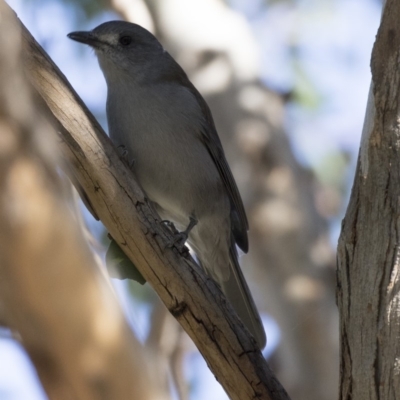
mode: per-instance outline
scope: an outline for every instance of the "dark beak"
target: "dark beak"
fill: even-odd
[[[88,31],[75,31],[77,32],[72,32],[67,35],[68,37],[69,38],[78,42],[86,44],[92,47],[97,47],[101,42],[92,32]]]

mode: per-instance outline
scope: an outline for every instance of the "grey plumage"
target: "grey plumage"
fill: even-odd
[[[74,32],[68,35],[72,39],[89,45],[94,48],[106,80],[108,89],[107,106],[107,115],[111,139],[117,146],[124,145],[134,162],[133,168],[139,182],[163,219],[171,220],[179,230],[185,230],[191,216],[199,221],[189,234],[188,241],[207,273],[216,280],[244,323],[255,337],[260,347],[265,347],[266,338],[260,318],[237,260],[236,243],[244,252],[248,252],[248,223],[240,195],[224,154],[210,111],[205,101],[189,80],[183,70],[165,50],[153,35],[138,25],[120,21],[113,21],[101,25],[89,32]]]

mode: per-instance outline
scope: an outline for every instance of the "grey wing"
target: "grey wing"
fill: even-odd
[[[225,157],[221,142],[218,136],[212,116],[211,112],[207,104],[201,95],[187,77],[185,73],[179,65],[175,64],[177,71],[177,75],[172,74],[170,78],[176,81],[176,78],[179,77],[179,83],[192,93],[201,109],[203,116],[203,128],[201,132],[201,138],[209,152],[219,172],[228,194],[231,205],[231,220],[233,236],[238,246],[247,254],[248,248],[248,239],[247,235],[248,227],[248,222],[241,197],[229,166]],[[168,75],[163,78],[168,80]]]
[[[205,101],[195,87],[194,87],[188,79],[186,86],[194,95],[203,113],[204,118],[203,123],[203,128],[201,132],[201,138],[209,152],[219,172],[228,194],[231,205],[231,220],[233,236],[238,246],[247,254],[248,248],[248,238],[247,234],[248,228],[248,222],[241,197],[235,181],[225,156],[221,142],[218,136],[212,116],[209,108]]]
[[[248,250],[248,239],[247,235],[248,227],[248,223],[242,200],[235,181],[227,161],[220,141],[214,126],[207,126],[202,132],[202,138],[218,170],[226,188],[231,202],[231,213],[232,233],[237,244],[246,254]]]

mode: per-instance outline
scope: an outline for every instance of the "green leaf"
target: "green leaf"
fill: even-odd
[[[123,279],[130,279],[136,281],[142,285],[146,284],[146,281],[139,271],[115,241],[116,240],[112,239],[106,253],[106,265],[109,273],[112,278]]]

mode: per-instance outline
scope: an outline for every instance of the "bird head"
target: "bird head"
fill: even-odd
[[[121,76],[121,72],[132,74],[139,74],[146,70],[154,69],[159,63],[159,57],[166,53],[159,41],[148,31],[144,28],[136,24],[122,21],[112,21],[101,24],[91,31],[78,31],[67,34],[70,39],[88,45],[93,48],[98,58],[100,66],[104,73],[106,78],[110,78],[114,75]]]

